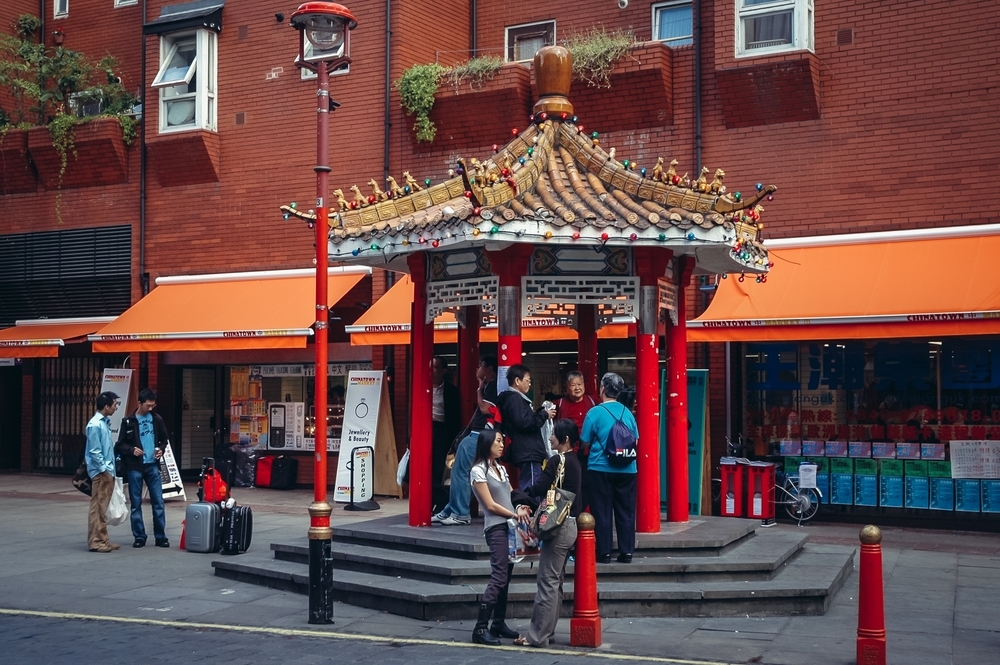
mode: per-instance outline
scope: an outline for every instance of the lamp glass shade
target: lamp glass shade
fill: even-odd
[[[345,29],[345,21],[341,17],[321,14],[314,14],[305,19],[305,35],[310,44],[320,51],[337,51],[343,46]]]

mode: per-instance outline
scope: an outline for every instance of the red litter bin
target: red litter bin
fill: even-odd
[[[720,463],[721,475],[720,502],[720,515],[727,517],[744,517],[744,487],[746,465],[737,463],[729,458],[723,458]]]
[[[748,467],[747,490],[746,488],[747,517],[767,521],[773,521],[775,516],[774,500],[775,496],[775,464],[768,462],[751,462]]]

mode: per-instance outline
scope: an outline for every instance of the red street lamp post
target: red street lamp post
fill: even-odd
[[[309,550],[309,624],[333,624],[333,574],[331,513],[333,508],[327,500],[327,444],[328,288],[328,260],[329,208],[327,199],[329,172],[329,114],[339,105],[329,97],[329,74],[338,67],[350,61],[350,30],[356,27],[357,21],[346,7],[324,0],[303,3],[291,16],[290,23],[299,33],[299,52],[296,65],[316,73],[318,78],[317,101],[317,164],[314,168],[317,176],[316,223],[316,304],[315,343],[315,393],[314,502],[310,505]],[[313,48],[307,52],[307,43]]]

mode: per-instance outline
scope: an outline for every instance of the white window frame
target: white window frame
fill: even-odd
[[[205,29],[166,34],[160,35],[160,67],[151,87],[159,89],[159,133],[198,130],[217,131],[217,90],[218,42],[216,32]],[[168,67],[180,44],[190,41],[193,36],[197,54],[183,76],[166,78]],[[187,99],[195,100],[195,114],[192,122],[177,126],[168,126],[168,107],[170,103]],[[189,84],[194,77],[197,82],[197,91],[168,96],[169,91],[179,85]]]
[[[771,0],[750,5],[746,4],[746,0],[736,0],[736,57],[749,57],[801,50],[814,51],[814,0]],[[751,49],[745,48],[744,21],[748,19],[788,11],[792,12],[791,30],[791,43]]]
[[[670,46],[674,46],[674,42],[682,40],[691,40],[686,43],[693,43],[693,4],[692,0],[671,0],[673,1],[660,3],[652,5],[652,30],[651,37],[652,41],[658,41]],[[681,7],[687,6],[692,8],[692,17],[691,34],[687,36],[667,39],[661,39],[658,37],[660,26],[660,18],[661,10]],[[684,44],[676,44],[679,46]]]
[[[510,57],[511,45],[511,31],[518,31],[536,26],[547,26],[551,25],[552,35],[552,44],[557,44],[557,27],[555,19],[551,20],[541,21],[536,22],[505,27],[504,46],[504,62],[529,62],[534,57],[520,60],[515,60]]]
[[[69,14],[69,0],[53,0],[52,7],[53,5],[53,19],[67,18]]]
[[[304,67],[300,69],[300,76],[301,80],[315,79],[319,76],[314,72]],[[332,72],[330,72],[330,76],[337,76],[349,73],[350,69],[350,63],[345,63]],[[314,61],[313,53],[314,49],[312,44],[307,40],[305,41],[306,61],[309,62]],[[336,53],[338,57],[343,51],[343,45]],[[299,62],[299,57],[296,55],[295,62]]]
[[[114,0],[114,6],[115,8],[127,6],[133,6],[138,4],[138,0]]]

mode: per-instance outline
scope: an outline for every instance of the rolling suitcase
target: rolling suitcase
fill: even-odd
[[[220,508],[217,504],[205,502],[197,502],[187,506],[185,519],[186,539],[186,550],[190,552],[209,553],[216,551]]]
[[[253,516],[251,506],[234,506],[230,508],[224,509],[221,538],[221,550],[223,555],[236,555],[247,551],[251,545],[253,522]]]
[[[296,482],[298,460],[293,457],[288,457],[282,456],[276,458],[273,463],[271,471],[270,486],[273,489],[294,489]]]
[[[254,477],[254,486],[258,488],[270,488],[272,476],[272,466],[276,458],[275,456],[264,456],[257,459]]]

